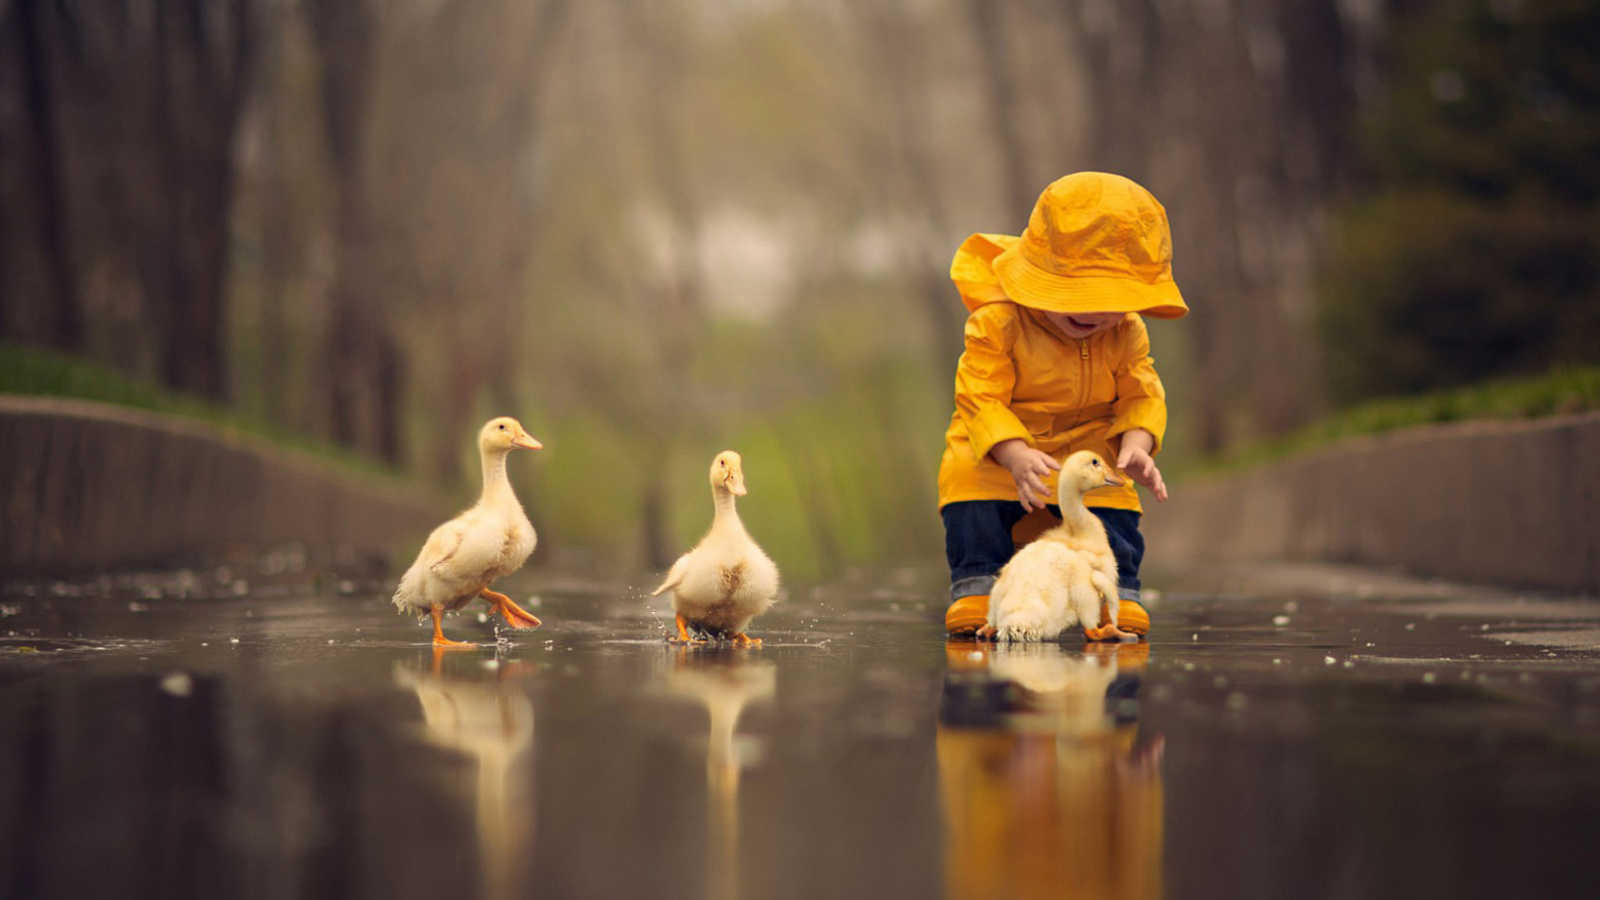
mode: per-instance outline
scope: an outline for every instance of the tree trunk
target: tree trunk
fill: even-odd
[[[1000,156],[1002,181],[1006,207],[1020,217],[1030,210],[1042,185],[1034,185],[1030,177],[1029,156],[1016,112],[1018,90],[1011,73],[1002,17],[1004,5],[981,0],[968,0],[967,8],[978,46],[980,63],[978,75],[986,95],[986,105],[993,119],[994,136]]]
[[[46,310],[36,335],[44,345],[69,354],[85,350],[87,331],[74,271],[61,136],[56,114],[58,102],[44,0],[16,0],[0,25],[4,44],[17,46],[27,128],[20,134],[0,135],[31,171],[33,190],[21,192],[19,205],[32,209],[32,215],[20,219],[19,224],[31,218],[35,227],[5,235],[0,256],[0,305],[18,290],[36,294],[24,305]],[[9,311],[0,306],[0,337],[8,332]],[[31,231],[37,232],[36,243],[20,236]]]
[[[329,376],[329,430],[336,442],[383,459],[396,460],[401,456],[398,421],[402,385],[385,380],[399,368],[391,323],[370,306],[372,237],[363,166],[378,29],[375,12],[365,0],[308,0],[307,9],[322,68],[321,88],[324,127],[338,192],[334,280],[329,296],[329,328],[322,363]]]

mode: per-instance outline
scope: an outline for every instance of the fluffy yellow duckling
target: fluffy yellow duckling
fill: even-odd
[[[740,454],[730,450],[716,455],[709,472],[714,502],[714,519],[708,532],[695,548],[677,560],[653,596],[672,590],[679,640],[691,641],[690,628],[731,637],[738,646],[758,645],[762,642],[744,633],[751,621],[773,603],[779,586],[779,574],[775,565],[747,533],[735,509],[735,498],[746,494]]]
[[[1052,640],[1071,625],[1081,625],[1087,640],[1137,641],[1137,635],[1119,629],[1116,622],[1119,605],[1116,564],[1103,524],[1083,503],[1082,495],[1094,489],[1123,483],[1096,453],[1081,450],[1066,458],[1059,473],[1058,492],[1063,521],[1020,550],[1003,568],[991,592],[987,623],[978,636],[1007,641]]]
[[[542,622],[503,595],[488,589],[493,581],[520,568],[536,547],[536,535],[506,475],[506,457],[513,449],[541,449],[541,445],[512,417],[499,417],[488,422],[479,433],[478,441],[483,477],[482,493],[476,504],[432,532],[415,561],[402,578],[392,600],[400,610],[432,615],[435,647],[465,647],[474,645],[444,638],[440,623],[443,612],[458,609],[480,595],[514,628],[537,628]]]

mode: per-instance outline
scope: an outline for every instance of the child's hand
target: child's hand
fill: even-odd
[[[1142,429],[1133,429],[1124,433],[1115,468],[1126,472],[1134,481],[1150,490],[1159,502],[1165,502],[1169,495],[1161,475],[1150,453],[1154,440],[1150,433]]]
[[[1022,439],[1009,439],[998,443],[991,449],[990,455],[1011,473],[1017,486],[1019,498],[1025,510],[1044,509],[1048,504],[1049,490],[1045,481],[1051,471],[1057,471],[1061,468],[1060,463],[1047,453],[1028,446]]]

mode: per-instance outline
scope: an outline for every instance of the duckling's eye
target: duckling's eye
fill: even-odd
[[[498,426],[499,431],[503,431],[507,430],[505,425],[503,424],[502,424]]]
[[[1092,460],[1091,465],[1095,468],[1101,468],[1101,463],[1097,460]]]

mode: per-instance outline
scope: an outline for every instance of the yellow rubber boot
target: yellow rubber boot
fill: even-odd
[[[953,602],[947,610],[946,617],[946,631],[949,636],[972,636],[986,624],[990,599],[987,593],[963,597]]]
[[[1148,635],[1150,628],[1150,617],[1144,607],[1136,601],[1126,599],[1122,599],[1119,604],[1118,620],[1117,624],[1120,629],[1137,635],[1142,638]]]

